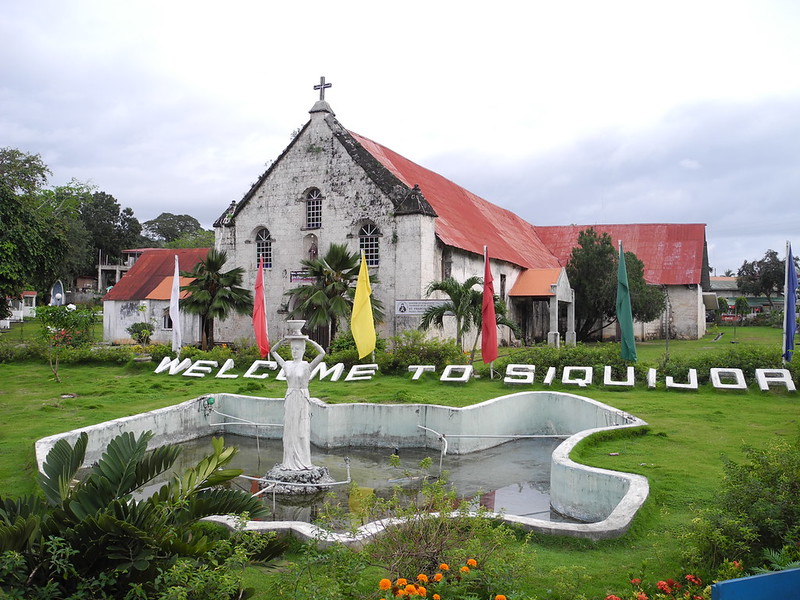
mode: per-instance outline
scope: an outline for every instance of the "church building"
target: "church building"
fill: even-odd
[[[418,326],[427,301],[425,291],[430,283],[451,276],[460,282],[473,275],[483,277],[483,246],[487,245],[496,293],[507,302],[520,275],[527,272],[534,283],[529,295],[515,296],[511,316],[526,327],[526,338],[546,336],[551,330],[534,331],[535,312],[572,303],[572,294],[562,265],[540,240],[533,226],[511,212],[494,205],[375,142],[345,129],[336,119],[328,103],[321,98],[311,109],[311,119],[238,204],[234,202],[215,223],[216,247],[228,252],[230,265],[246,269],[245,285],[253,286],[259,257],[265,264],[265,291],[271,336],[280,336],[291,305],[283,292],[304,282],[301,260],[323,254],[331,243],[346,244],[352,252],[364,251],[371,274],[379,280],[372,292],[385,305],[385,321],[377,326],[380,336],[387,337]],[[233,318],[218,325],[219,338],[234,340],[248,335],[248,320]],[[498,338],[510,343],[510,333],[501,326]]]
[[[565,247],[574,243],[578,233],[571,228],[539,228],[376,142],[343,128],[324,98],[324,79],[318,100],[311,109],[309,121],[239,202],[232,202],[214,224],[217,249],[228,252],[227,268],[242,267],[245,272],[243,285],[253,290],[259,259],[264,261],[266,305],[270,340],[286,334],[285,322],[293,305],[285,292],[308,281],[300,261],[324,255],[331,243],[345,244],[352,253],[364,252],[371,275],[378,276],[371,292],[385,304],[385,321],[375,327],[381,337],[389,337],[419,325],[421,314],[431,301],[424,293],[430,283],[451,276],[460,282],[471,276],[483,277],[483,249],[488,248],[495,293],[509,305],[509,317],[522,326],[525,342],[546,340],[553,344],[575,342],[573,293],[564,268],[570,256]],[[701,278],[705,268],[705,225],[660,225],[658,230],[645,230],[636,225],[620,225],[614,233],[645,262],[647,281],[681,294],[682,315],[671,318],[687,322],[674,330],[694,339],[705,333]],[[253,339],[250,318],[234,316],[215,325],[218,340]],[[499,343],[517,343],[507,327],[498,327]],[[636,331],[639,337],[658,335],[660,323]],[[655,235],[668,236],[642,256],[641,251]],[[663,279],[670,272],[664,264],[682,270],[682,276]],[[455,338],[455,332],[446,328],[442,335]]]

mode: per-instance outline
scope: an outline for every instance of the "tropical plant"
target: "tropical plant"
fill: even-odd
[[[305,259],[301,262],[309,277],[314,278],[311,283],[293,288],[286,292],[295,304],[295,308],[290,313],[292,318],[302,318],[307,320],[307,328],[328,327],[329,340],[335,339],[342,319],[348,318],[351,314],[360,264],[360,255],[349,252],[344,244],[330,244],[326,255],[311,259]],[[378,323],[383,322],[383,304],[373,296],[371,302],[374,320]],[[370,284],[378,284],[378,279],[370,274]]]
[[[252,293],[241,286],[244,271],[240,266],[224,272],[223,268],[227,260],[227,252],[211,248],[205,259],[196,264],[192,271],[180,273],[186,277],[190,277],[194,280],[180,289],[190,292],[188,296],[180,301],[181,308],[190,313],[199,315],[201,331],[201,349],[206,350],[214,344],[214,319],[225,319],[232,311],[241,314],[250,314],[253,302]]]
[[[93,324],[95,320],[95,314],[91,309],[83,308],[79,309],[73,304],[67,305],[43,306],[36,309],[36,317],[41,326],[40,336],[46,345],[49,363],[56,381],[60,383],[59,368],[60,359],[67,348],[83,346],[91,343]]]
[[[65,597],[87,581],[94,581],[107,595],[90,597],[122,597],[124,590],[134,584],[153,581],[179,557],[202,558],[215,544],[192,527],[200,518],[215,514],[247,513],[255,517],[266,515],[266,510],[260,501],[245,492],[216,487],[241,474],[241,470],[225,468],[236,453],[236,448],[226,448],[222,438],[212,440],[213,452],[182,474],[176,474],[147,499],[136,498],[146,484],[170,470],[179,454],[179,446],[168,445],[146,452],[152,433],[146,432],[137,437],[128,431],[111,440],[102,456],[85,477],[76,478],[84,459],[89,436],[83,432],[73,446],[63,439],[55,444],[44,462],[38,483],[44,496],[30,495],[14,499],[0,497],[0,555],[5,563],[13,562],[17,579],[49,593],[48,597]]]
[[[425,330],[433,326],[442,329],[444,325],[444,316],[453,316],[455,320],[456,336],[456,344],[463,349],[463,338],[472,326],[480,327],[482,296],[481,292],[473,287],[483,282],[480,277],[473,276],[468,278],[463,282],[458,282],[453,276],[440,281],[431,282],[426,289],[426,296],[429,297],[435,293],[440,292],[447,296],[448,300],[437,306],[431,306],[423,313],[419,328]]]
[[[126,330],[137,343],[144,345],[150,344],[150,339],[154,331],[154,325],[149,322],[137,322],[126,328]]]

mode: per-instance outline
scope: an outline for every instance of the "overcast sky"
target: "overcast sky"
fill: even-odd
[[[541,225],[652,222],[706,222],[711,266],[720,274],[775,248],[782,255],[787,239],[800,250],[800,1],[686,1],[437,1],[169,2],[0,0],[0,145],[40,154],[53,172],[52,186],[77,178],[111,194],[143,222],[165,211],[192,215],[208,227],[233,200],[239,200],[305,121],[318,93],[312,89],[322,75],[334,85],[325,96],[344,127],[372,139],[532,222]]]

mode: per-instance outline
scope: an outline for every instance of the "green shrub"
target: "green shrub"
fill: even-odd
[[[800,503],[796,502],[800,494],[800,436],[792,442],[778,441],[766,449],[744,448],[748,462],[742,465],[726,459],[724,464],[725,474],[713,508],[695,520],[693,534],[697,552],[694,559],[713,567],[720,565],[725,559],[736,559],[749,565],[760,564],[765,549],[779,550],[786,546],[794,546],[800,543]]]
[[[750,346],[737,346],[721,351],[698,354],[690,357],[675,357],[666,362],[659,363],[659,374],[663,376],[672,376],[678,379],[685,379],[690,368],[697,369],[698,383],[708,383],[710,379],[710,369],[723,367],[728,368],[740,368],[748,380],[754,380],[756,368],[788,368],[795,379],[800,373],[800,365],[796,362],[783,365],[780,348],[766,348]]]
[[[468,363],[468,358],[452,340],[426,339],[424,333],[418,330],[406,330],[397,336],[392,337],[389,350],[384,353],[376,353],[376,361],[381,372],[387,374],[406,374],[409,365],[434,365],[438,371],[450,364],[464,364]]]
[[[137,322],[126,328],[126,330],[137,343],[144,345],[150,344],[150,339],[155,329],[153,324],[149,322]]]

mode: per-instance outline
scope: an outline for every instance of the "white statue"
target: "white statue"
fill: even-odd
[[[325,356],[325,351],[319,344],[299,332],[299,327],[296,334],[293,330],[289,335],[278,342],[272,349],[273,358],[283,370],[287,381],[287,391],[285,396],[283,442],[283,461],[280,468],[291,470],[312,469],[310,442],[310,399],[308,385],[312,372]],[[290,343],[292,359],[287,361],[281,358],[276,351],[288,338]],[[310,363],[303,359],[307,342],[319,352]]]

